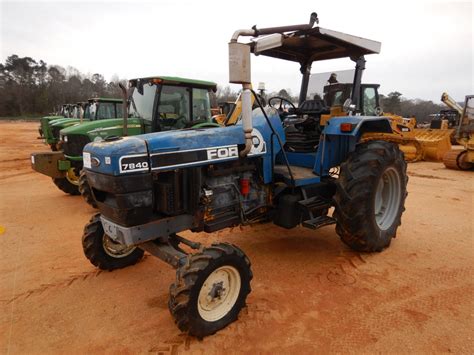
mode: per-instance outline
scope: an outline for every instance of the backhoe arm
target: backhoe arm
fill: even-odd
[[[459,113],[459,115],[462,115],[463,111],[463,108],[453,99],[447,94],[449,93],[444,92],[442,95],[441,100],[445,105]]]

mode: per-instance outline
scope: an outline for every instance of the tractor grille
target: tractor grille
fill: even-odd
[[[60,129],[61,131],[62,127],[52,127],[51,132],[52,130],[52,134],[55,139],[59,139],[60,133]]]
[[[82,156],[82,153],[83,149],[90,141],[88,137],[83,135],[68,135],[67,137],[67,141],[68,142],[62,141],[62,148],[63,150],[65,155],[72,156]]]

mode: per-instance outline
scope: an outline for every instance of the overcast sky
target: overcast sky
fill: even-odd
[[[49,64],[74,67],[85,73],[102,73],[108,80],[115,74],[122,78],[158,75],[170,75],[209,80],[225,86],[228,81],[228,43],[233,32],[239,28],[262,27],[308,23],[310,12],[318,12],[321,27],[344,32],[382,42],[381,54],[368,56],[363,81],[381,84],[381,93],[399,90],[406,98],[420,98],[438,101],[443,91],[447,91],[459,102],[465,95],[474,93],[473,32],[473,1],[428,1],[416,0],[370,1],[354,0],[342,1],[254,0],[224,1],[196,0],[154,1],[150,2],[128,1],[39,1],[29,2],[0,0],[1,24],[1,60],[12,54],[42,59]],[[299,91],[300,77],[298,64],[263,57],[252,57],[252,79],[255,85],[264,81],[269,92],[289,87],[294,95]],[[345,60],[314,63],[312,73],[354,68],[352,62]]]

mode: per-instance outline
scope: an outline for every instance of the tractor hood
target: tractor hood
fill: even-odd
[[[43,120],[50,121],[54,120],[64,118],[66,117],[58,115],[56,116],[45,116],[40,119]]]
[[[61,136],[78,135],[87,135],[91,141],[101,141],[112,136],[123,136],[123,118],[115,118],[113,119],[106,119],[90,121],[83,121],[83,123],[68,127],[60,131]],[[140,133],[141,125],[139,119],[130,118],[128,121],[128,128],[134,132],[128,132],[133,135]]]
[[[133,173],[144,173],[152,171],[168,171],[183,167],[207,165],[225,161],[235,160],[239,159],[239,151],[245,146],[245,137],[241,125],[240,124],[233,126],[202,129],[194,129],[153,133],[132,137],[122,138],[109,142],[96,142],[88,144],[84,149],[84,166],[88,169],[98,173],[113,175],[123,175]],[[271,131],[263,115],[254,113],[253,147],[248,156],[265,156],[270,160]],[[272,111],[268,115],[271,122],[278,134],[284,139],[284,134],[279,116],[276,112]],[[279,145],[274,143],[274,156],[279,152]]]
[[[50,126],[53,127],[66,127],[71,125],[74,124],[80,123],[80,119],[74,118],[61,118],[49,122]]]

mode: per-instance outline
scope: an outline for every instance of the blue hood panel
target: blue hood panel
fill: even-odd
[[[106,141],[89,143],[84,147],[83,152],[90,154],[92,158],[98,159],[99,165],[97,166],[93,165],[89,169],[103,174],[116,175],[119,170],[120,170],[118,164],[120,158],[124,155],[134,155],[147,156],[148,154],[146,142],[138,136],[131,137],[124,137],[114,141]]]
[[[239,159],[238,153],[245,144],[245,138],[241,123],[234,126],[159,132],[124,138],[116,141],[108,142],[89,143],[84,149],[84,153],[90,153],[96,164],[86,168],[100,173],[112,175],[119,175],[131,173],[144,173],[152,171],[167,171],[182,167],[206,165],[214,163]],[[253,148],[248,157],[259,156],[264,158],[265,169],[271,167],[272,161],[281,149],[276,139],[271,142],[272,132],[260,110],[255,110],[253,116]],[[284,143],[285,137],[280,118],[275,110],[266,110],[274,128]],[[272,144],[274,152],[272,158],[271,149]],[[265,176],[270,176],[268,171]]]

